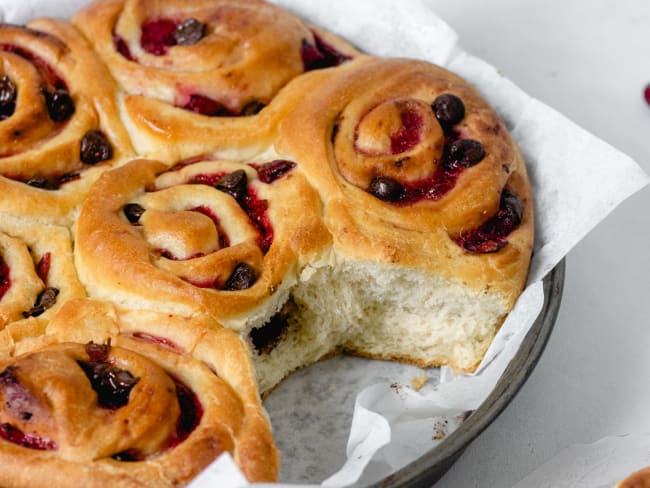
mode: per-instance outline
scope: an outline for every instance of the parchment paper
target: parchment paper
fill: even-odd
[[[344,357],[335,358],[296,373],[272,393],[265,405],[271,417],[277,442],[283,453],[282,482],[319,483],[325,486],[361,485],[381,479],[415,459],[439,443],[460,424],[466,412],[476,409],[491,391],[539,313],[543,300],[541,279],[568,253],[570,249],[626,198],[646,185],[650,180],[634,161],[525,93],[488,64],[462,50],[456,33],[419,0],[396,2],[389,0],[331,0],[322,3],[305,0],[274,0],[278,4],[348,39],[363,51],[380,56],[421,58],[448,67],[477,87],[500,114],[524,153],[535,195],[536,213],[536,241],[527,289],[504,324],[476,374],[456,377],[446,368],[423,371],[409,366]],[[0,19],[21,24],[40,14],[67,18],[87,1],[83,0],[0,0]],[[192,488],[246,486],[245,480],[228,455],[221,457],[192,483]],[[427,376],[427,382],[419,392],[410,387],[412,378]]]

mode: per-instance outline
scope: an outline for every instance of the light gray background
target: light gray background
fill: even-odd
[[[650,432],[650,390],[647,379],[650,372],[650,190],[649,186],[623,203],[568,255],[564,298],[556,326],[543,357],[524,387],[502,415],[470,446],[449,472],[436,484],[436,488],[510,488],[564,448],[574,444],[589,443],[609,435]],[[650,174],[650,109],[642,98],[643,87],[650,82],[650,0],[453,0],[427,0],[435,11],[459,33],[461,47],[495,66],[530,95],[552,106],[588,130],[634,158]]]

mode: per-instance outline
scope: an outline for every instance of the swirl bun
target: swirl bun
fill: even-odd
[[[96,58],[84,39],[71,26],[59,21],[44,19],[30,22],[27,27],[4,24],[0,28],[0,59],[2,63],[0,83],[0,189],[5,197],[0,203],[0,211],[48,219],[62,223],[69,223],[70,213],[85,198],[88,187],[104,169],[116,165],[124,157],[132,154],[129,138],[121,124],[114,97],[115,89],[105,68]]]
[[[224,450],[233,455],[248,478],[253,481],[271,481],[277,476],[277,457],[266,417],[262,411],[245,345],[232,333],[200,319],[180,320],[156,314],[140,315],[118,311],[111,304],[85,300],[74,300],[67,303],[49,323],[43,334],[35,337],[24,326],[17,324],[4,329],[0,342],[8,352],[0,361],[0,458],[5,466],[0,478],[4,486],[22,486],[26,481],[37,485],[68,486],[73,479],[84,479],[84,486],[105,486],[109,481],[123,486],[174,486],[187,483]],[[170,339],[165,334],[180,327],[185,332]],[[26,471],[26,465],[39,468]]]
[[[255,115],[272,102],[282,87],[306,70],[338,65],[356,53],[349,45],[334,36],[312,29],[299,18],[264,1],[200,0],[189,3],[181,0],[99,0],[89,5],[74,16],[73,21],[94,43],[96,50],[126,93],[124,102],[129,124],[136,135],[134,141],[140,154],[153,158],[167,159],[167,155],[160,150],[159,141],[182,136],[189,122],[208,127],[213,123],[189,114],[198,114],[209,117],[226,118]],[[195,130],[191,138],[195,155],[204,151],[198,145],[207,139]],[[184,159],[189,154],[172,154],[171,158]],[[232,122],[241,129],[242,123]]]
[[[298,271],[330,242],[320,218],[320,200],[292,162],[279,160],[256,164],[198,158],[196,162],[181,164],[169,170],[161,163],[149,160],[135,161],[104,175],[93,189],[96,198],[87,200],[79,216],[76,237],[76,261],[81,279],[94,296],[105,297],[133,308],[165,310],[185,315],[197,312],[207,313],[232,328],[242,330],[258,325],[285,301]],[[102,264],[107,262],[113,263],[109,270]]]
[[[447,365],[460,372],[474,372],[525,284],[534,238],[533,198],[523,158],[503,123],[478,92],[460,77],[430,63],[406,59],[382,59],[363,54],[341,39],[263,0],[94,0],[67,22],[41,18],[23,27],[0,24],[0,296],[0,486],[65,485],[82,478],[85,486],[184,486],[222,452],[231,452],[249,481],[274,481],[278,473],[278,456],[260,400],[289,373],[342,351],[367,357],[399,360],[425,367]]]

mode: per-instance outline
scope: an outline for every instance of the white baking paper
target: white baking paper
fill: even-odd
[[[517,484],[512,488],[612,488],[620,481],[626,478],[631,474],[650,465],[650,434],[628,434],[603,438],[591,444],[580,444],[574,445],[562,451]]]
[[[278,4],[342,36],[367,53],[388,57],[420,58],[448,67],[476,86],[501,115],[520,146],[526,160],[534,192],[536,207],[536,239],[528,286],[498,334],[476,374],[456,376],[447,368],[424,370],[405,365],[346,357],[334,358],[300,371],[281,384],[264,403],[273,423],[276,440],[283,453],[282,483],[300,483],[333,487],[364,484],[384,478],[439,444],[460,424],[466,413],[476,409],[492,390],[542,308],[543,296],[541,280],[583,237],[625,199],[649,183],[649,178],[634,161],[531,97],[498,73],[497,69],[461,50],[456,33],[420,0],[397,2],[390,0],[330,0],[324,3],[305,0],[274,0]],[[87,1],[83,0],[0,0],[0,19],[21,24],[38,15],[68,17]],[[222,456],[191,484],[192,488],[247,486],[230,456]],[[427,382],[419,392],[411,388],[411,380],[426,376]]]

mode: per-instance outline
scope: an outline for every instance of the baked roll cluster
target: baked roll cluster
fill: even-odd
[[[279,458],[260,399],[293,371],[343,351],[367,357],[405,361],[425,367],[447,365],[464,372],[474,371],[524,286],[533,243],[533,201],[523,158],[499,117],[467,82],[444,69],[422,61],[378,58],[360,52],[340,38],[262,0],[97,0],[66,21],[36,20],[25,26],[0,25],[0,316],[0,458],[8,468],[0,474],[2,486],[66,485],[82,476],[86,485],[184,486],[223,451],[231,453],[251,482],[277,479]]]

